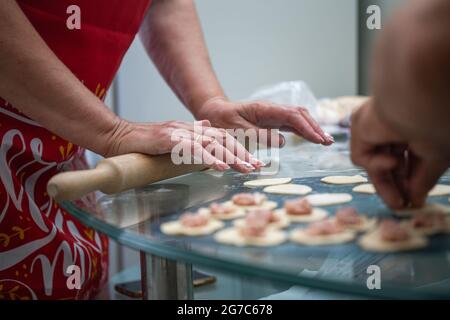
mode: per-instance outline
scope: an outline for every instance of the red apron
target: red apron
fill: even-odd
[[[83,149],[53,134],[20,112],[20,106],[12,106],[0,98],[0,299],[86,299],[94,297],[108,277],[108,242],[106,237],[83,225],[58,206],[46,193],[46,184],[52,176],[64,169],[80,169],[86,167]],[[104,98],[123,57],[134,38],[151,0],[18,0],[20,7],[47,44],[65,65],[100,99]],[[71,15],[65,12],[71,4],[80,7],[81,29],[69,30],[66,26],[66,20]],[[68,274],[66,269],[71,265],[79,266],[82,289],[70,289],[67,285]],[[78,203],[94,209],[95,199],[85,198]]]

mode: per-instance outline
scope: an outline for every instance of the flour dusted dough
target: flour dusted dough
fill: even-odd
[[[202,208],[198,211],[200,212],[208,214],[212,216],[216,219],[223,220],[232,220],[241,217],[245,215],[245,210],[240,207],[230,204],[234,207],[234,211],[230,213],[224,214],[213,214],[211,213],[209,208]]]
[[[279,213],[285,215],[289,220],[290,222],[295,223],[309,223],[318,221],[323,220],[328,216],[328,212],[325,210],[318,208],[313,208],[313,211],[308,215],[291,215],[287,214],[284,208],[280,208],[282,209],[278,209],[274,212]]]
[[[282,229],[287,227],[290,225],[290,221],[288,217],[284,214],[281,212],[276,211],[275,214],[279,217],[279,221],[271,223],[269,223],[268,228],[271,229]],[[245,219],[239,219],[234,221],[234,226],[238,227],[243,227],[245,224]]]
[[[268,229],[264,237],[243,237],[237,228],[233,227],[219,231],[213,236],[217,242],[236,246],[261,246],[259,247],[268,246],[275,246],[281,244],[286,241],[287,238],[285,233],[279,230],[273,229]]]
[[[269,193],[276,194],[297,195],[305,195],[311,192],[312,190],[309,186],[296,184],[285,184],[281,185],[269,186],[263,189],[264,192]]]
[[[352,201],[352,197],[350,194],[344,193],[325,193],[321,194],[317,194],[311,195],[306,196],[306,198],[310,203],[313,206],[325,206],[341,204],[346,203]]]
[[[448,205],[441,204],[437,203],[427,203],[424,207],[420,208],[412,209],[407,209],[397,210],[394,212],[396,216],[403,217],[408,217],[412,216],[416,214],[424,214],[436,212],[441,213],[449,214],[450,212],[450,206]]]
[[[347,230],[340,233],[330,235],[326,235],[314,236],[307,234],[304,229],[297,229],[291,232],[290,238],[293,242],[305,245],[313,246],[328,245],[339,244],[349,242],[353,240],[356,236],[355,232]]]
[[[450,193],[450,185],[438,184],[428,193],[428,196],[438,196],[449,195]]]
[[[322,182],[330,184],[343,185],[348,184],[363,183],[368,182],[368,179],[360,175],[355,175],[353,176],[328,176],[321,179]]]
[[[391,252],[406,251],[418,249],[426,247],[429,241],[426,238],[414,233],[411,233],[411,237],[406,241],[392,242],[385,241],[381,239],[380,232],[378,228],[374,230],[361,237],[359,244],[364,250],[378,252]]]
[[[353,188],[352,191],[358,193],[373,194],[377,193],[376,192],[375,188],[373,184],[362,184]]]
[[[193,236],[202,236],[211,234],[224,226],[224,223],[218,220],[210,219],[207,225],[199,227],[189,227],[183,226],[179,220],[168,222],[161,225],[161,231],[165,234],[170,235]]]
[[[257,187],[268,186],[284,184],[288,183],[293,179],[291,178],[273,178],[271,179],[261,179],[244,182],[244,186],[249,187]]]

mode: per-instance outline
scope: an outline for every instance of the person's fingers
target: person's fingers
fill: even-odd
[[[392,171],[397,168],[399,163],[400,163],[400,159],[399,158],[389,154],[372,154],[367,157],[367,160],[365,165],[363,166],[369,171],[375,172]]]
[[[305,118],[301,112],[296,107],[287,107],[264,102],[256,102],[248,105],[251,112],[249,112],[251,121],[257,126],[270,129],[276,129],[290,127],[292,132],[305,138],[313,143],[322,144],[326,143],[326,139],[322,138]]]
[[[246,131],[250,130],[254,133],[255,139],[255,143],[259,143],[267,147],[282,148],[285,144],[285,139],[283,135],[279,133],[277,128],[271,129],[266,128],[262,128],[258,126],[253,124],[247,120],[243,116],[239,120],[239,128]],[[250,133],[249,136],[253,136]]]
[[[300,135],[311,142],[319,144],[326,144],[327,140],[318,133],[315,130],[300,112],[289,112],[289,114],[286,114],[286,120],[288,124],[292,127],[295,133]]]
[[[215,157],[205,149],[199,141],[195,141],[187,139],[183,139],[180,143],[183,149],[184,150],[188,150],[191,152],[190,157],[193,161],[194,164],[201,164],[219,171],[223,171],[231,168],[227,164],[220,160]]]
[[[406,201],[400,189],[392,175],[392,171],[368,171],[368,174],[378,194],[390,208],[397,209],[403,208],[406,205]]]
[[[245,161],[234,155],[231,151],[226,148],[216,140],[211,141],[205,148],[208,153],[213,155],[215,158],[227,163],[234,169],[242,173],[248,173],[254,170],[255,168]]]
[[[302,107],[298,107],[297,109],[303,116],[310,125],[315,131],[317,133],[325,140],[325,145],[330,145],[334,143],[334,138],[330,135],[324,132],[320,126],[313,117],[312,117],[307,109]]]
[[[419,159],[415,157],[411,157],[410,170],[411,175],[409,180],[408,191],[412,207],[420,207],[424,205],[429,191],[433,188],[441,176],[447,169],[448,165],[436,159]]]
[[[213,139],[210,143],[207,144],[208,147],[214,146],[218,143],[220,145],[224,147],[222,148],[218,147],[217,149],[220,150],[224,149],[222,154],[223,158],[219,158],[216,153],[215,156],[228,164],[237,164],[240,171],[250,171],[260,167],[264,165],[263,163],[252,156],[242,144],[232,136],[224,129],[209,128],[203,132],[204,136]],[[249,170],[243,170],[244,167]]]

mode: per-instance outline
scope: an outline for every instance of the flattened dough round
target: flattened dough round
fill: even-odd
[[[373,184],[362,184],[353,188],[352,191],[357,193],[372,194],[376,194],[376,192],[375,188]]]
[[[211,213],[209,208],[203,208],[199,209],[199,212],[203,212],[208,214],[216,219],[223,220],[232,220],[240,217],[245,216],[245,210],[240,207],[233,205],[232,206],[236,209],[232,212],[227,214],[213,214]]]
[[[375,229],[361,237],[359,244],[364,250],[376,252],[392,252],[407,251],[414,250],[426,247],[428,243],[427,239],[417,234],[412,233],[410,238],[408,240],[399,242],[389,242],[381,240],[379,229]]]
[[[223,227],[224,223],[221,221],[213,219],[210,219],[207,225],[199,227],[191,228],[193,227],[187,227],[182,225],[179,220],[171,221],[172,222],[163,223],[160,228],[163,233],[169,235],[193,236],[202,236],[211,234]]]
[[[285,184],[289,183],[292,179],[293,178],[272,178],[270,179],[260,179],[248,181],[244,182],[244,186],[249,187],[256,187],[269,186],[276,185]]]
[[[347,184],[364,183],[368,182],[368,179],[360,175],[355,175],[353,176],[328,176],[321,179],[321,181],[328,184],[343,185]]]
[[[416,214],[424,214],[436,212],[441,213],[449,214],[450,212],[450,206],[438,203],[427,203],[424,207],[415,209],[406,209],[398,210],[394,211],[395,215],[399,216],[400,217],[408,217],[412,216]]]
[[[296,243],[310,246],[331,245],[336,244],[340,244],[352,241],[356,236],[355,232],[347,230],[343,232],[337,234],[321,236],[312,236],[307,234],[304,229],[297,229],[291,232],[290,240]]]
[[[315,194],[306,196],[306,198],[310,203],[313,206],[325,206],[341,204],[351,202],[353,197],[349,194],[345,193],[324,193],[322,194]]]
[[[438,196],[449,195],[450,193],[450,185],[438,184],[436,186],[432,188],[428,194],[428,196]]]
[[[236,246],[257,246],[261,247],[268,246],[275,246],[281,244],[287,240],[287,237],[285,233],[279,230],[273,229],[269,229],[264,237],[253,237],[251,238],[242,236],[237,228],[233,227],[219,231],[213,236],[217,242]]]
[[[309,186],[296,184],[285,184],[281,185],[269,186],[263,189],[264,192],[269,193],[276,194],[297,195],[305,195],[311,192],[313,190]]]
[[[295,223],[309,223],[318,221],[323,220],[328,216],[328,211],[325,210],[320,208],[313,208],[312,214],[308,215],[291,215],[287,214],[284,208],[280,208],[282,209],[277,209],[275,212],[283,214],[288,218],[290,222]]]

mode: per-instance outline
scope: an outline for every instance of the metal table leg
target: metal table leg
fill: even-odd
[[[140,252],[142,291],[144,300],[188,300],[193,299],[192,265],[188,264],[182,263],[142,252]]]

